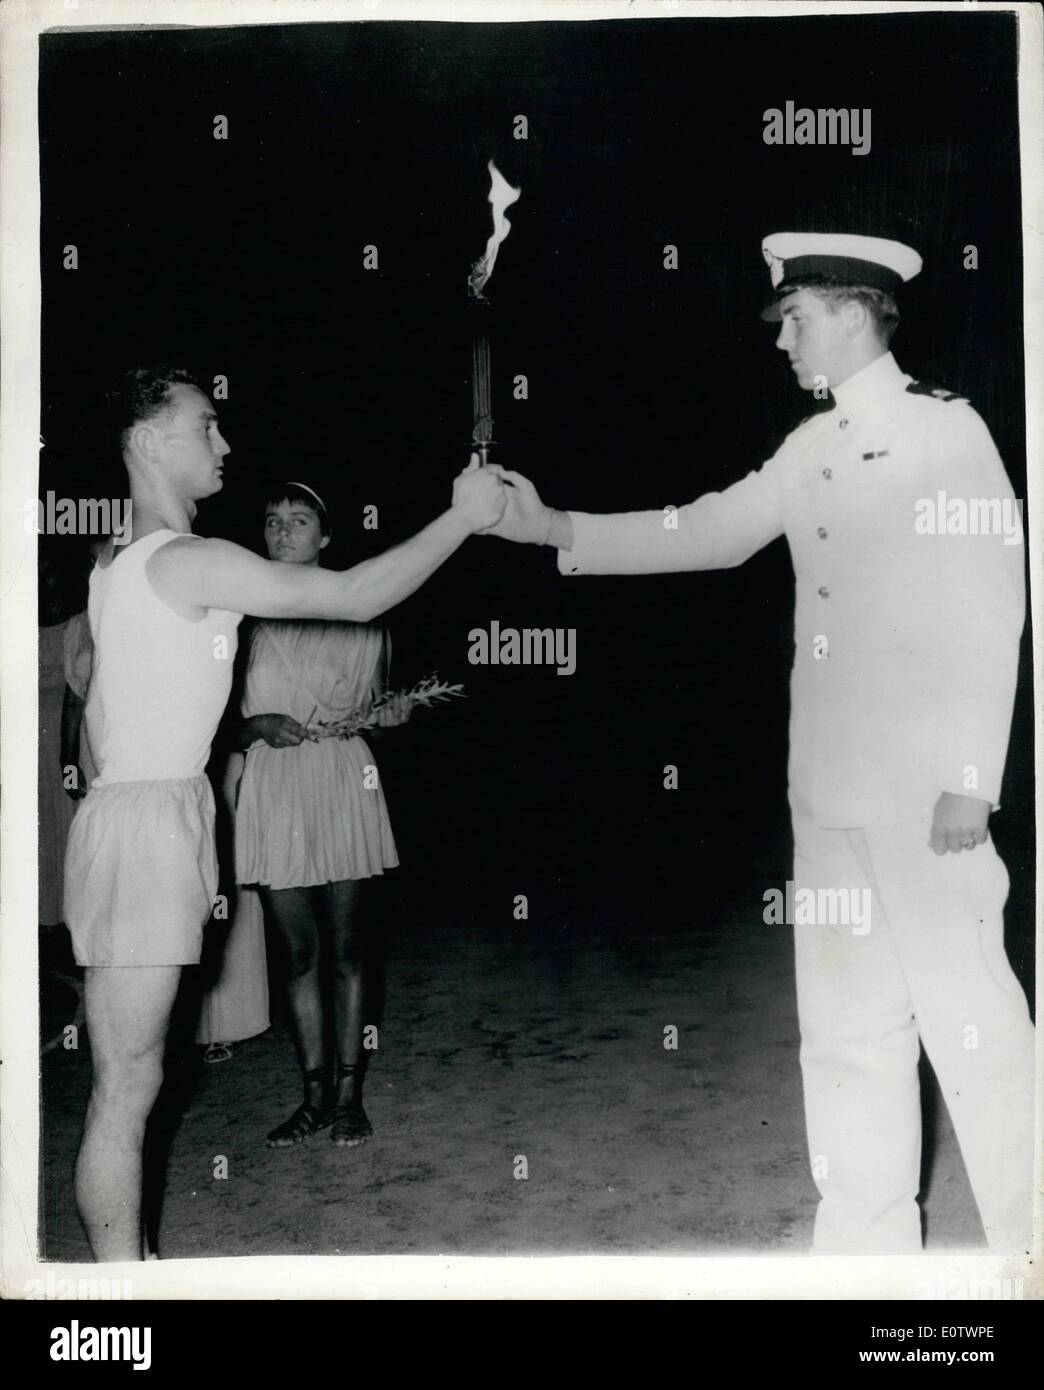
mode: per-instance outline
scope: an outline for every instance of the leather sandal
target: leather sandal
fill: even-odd
[[[318,1107],[304,1101],[288,1119],[271,1131],[267,1137],[268,1147],[289,1147],[302,1142],[318,1131],[330,1126],[333,1117],[328,1103]],[[304,1082],[320,1081],[326,1076],[323,1068],[302,1074]]]
[[[354,1147],[363,1143],[374,1131],[360,1100],[335,1104],[331,1112],[332,1124],[330,1138],[332,1145],[340,1147]],[[356,1071],[356,1066],[339,1066],[337,1074],[338,1082],[354,1075]]]

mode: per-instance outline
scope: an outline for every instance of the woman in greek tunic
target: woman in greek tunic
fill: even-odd
[[[263,620],[253,626],[244,686],[242,745],[247,751],[236,813],[236,880],[257,886],[269,926],[280,947],[296,1050],[304,1087],[302,1104],[267,1136],[270,1147],[290,1146],[329,1126],[333,1144],[353,1147],[373,1132],[363,1107],[363,882],[399,863],[384,796],[370,748],[362,737],[315,737],[317,727],[370,709],[386,678],[389,642],[381,626],[314,620]],[[317,565],[331,533],[326,507],[319,495],[301,483],[285,483],[272,489],[265,513],[265,542],[270,559],[282,563]],[[325,1026],[320,980],[320,945],[327,936],[332,967],[332,1029]],[[408,719],[407,703],[396,700],[379,711],[380,728],[391,727]],[[328,1057],[324,1038],[333,1035],[337,1054]]]

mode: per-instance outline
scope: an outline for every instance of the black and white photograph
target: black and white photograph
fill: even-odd
[[[1040,11],[1030,5],[336,5],[58,2],[22,6],[35,136],[5,120],[5,161],[17,158],[38,202],[3,212],[26,232],[24,282],[6,304],[4,489],[5,1121],[39,1138],[4,1215],[9,1298],[51,1298],[65,1268],[144,1298],[170,1274],[219,1295],[231,1259],[259,1256],[251,1297],[280,1297],[278,1270],[340,1256],[356,1297],[400,1296],[370,1257],[483,1257],[521,1280],[424,1297],[606,1297],[639,1257],[667,1257],[641,1297],[789,1297],[806,1272],[825,1298],[1028,1301],[1042,1297],[1035,975],[1038,958],[1033,617],[1040,579]],[[563,1289],[529,1257],[587,1258]]]

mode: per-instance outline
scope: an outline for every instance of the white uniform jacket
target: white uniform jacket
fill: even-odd
[[[1024,563],[1021,521],[1002,462],[985,423],[966,401],[917,387],[888,352],[837,388],[835,408],[802,422],[763,467],[721,492],[707,493],[672,514],[665,509],[605,516],[571,512],[575,544],[557,555],[562,574],[636,574],[735,567],[781,534],[787,535],[796,576],[795,651],[791,688],[789,781],[792,810],[827,828],[924,821],[942,791],[999,801],[1016,683],[1019,641],[1024,619]]]

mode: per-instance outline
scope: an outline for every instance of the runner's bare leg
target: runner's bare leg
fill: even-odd
[[[165,1040],[181,973],[181,966],[89,967],[85,970],[84,998],[93,1069],[93,1082],[75,1176],[76,1199],[96,1261],[135,1261],[143,1259],[142,1204],[142,1153],[146,1123],[162,1084]]]

